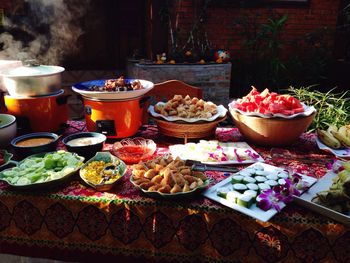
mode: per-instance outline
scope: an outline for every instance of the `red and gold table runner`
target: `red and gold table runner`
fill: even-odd
[[[62,185],[43,191],[13,191],[2,182],[0,186],[0,252],[31,256],[55,258],[65,260],[91,261],[101,259],[135,260],[188,262],[200,261],[223,262],[335,262],[350,262],[349,246],[350,242],[350,228],[295,204],[289,204],[269,222],[263,223],[198,195],[191,199],[169,200],[155,199],[145,196],[130,183],[130,169],[119,184],[109,192],[98,192],[83,183],[77,175]],[[264,158],[267,163],[281,167],[289,167],[296,171],[319,179],[328,171],[326,166],[334,157],[317,149],[314,134],[304,134],[298,142],[287,148],[274,148],[252,147]],[[167,152],[167,146],[173,143],[171,139],[160,136],[155,126],[145,126],[138,135],[156,140],[159,154]],[[216,136],[220,141],[239,141],[243,139],[235,128],[218,128]],[[69,122],[70,126],[65,133],[69,134],[84,129],[84,122]],[[224,173],[208,172],[214,184],[226,178]],[[109,150],[112,144],[106,144],[105,150]]]

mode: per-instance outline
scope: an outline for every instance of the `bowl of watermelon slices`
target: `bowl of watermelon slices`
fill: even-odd
[[[271,92],[267,89],[260,92],[253,86],[249,94],[239,99],[231,101],[229,105],[229,111],[237,128],[240,132],[248,141],[257,145],[274,147],[279,146],[287,146],[297,141],[300,136],[308,127],[312,122],[316,112],[314,106],[308,106],[301,102],[293,96],[286,94],[279,94],[275,92]]]

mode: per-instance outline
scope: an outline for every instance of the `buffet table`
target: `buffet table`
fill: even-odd
[[[121,182],[111,192],[98,192],[83,183],[78,176],[62,185],[43,191],[34,191],[18,192],[10,190],[3,182],[0,186],[0,252],[35,257],[43,257],[71,261],[89,261],[114,259],[119,261],[136,262],[156,261],[167,262],[196,262],[200,261],[221,262],[281,262],[350,262],[350,227],[344,225],[292,203],[266,223],[254,219],[198,195],[191,199],[169,200],[154,199],[144,195],[129,182],[130,170]],[[322,177],[327,171],[327,164],[332,162],[333,156],[317,149],[314,134],[303,134],[299,141],[289,148],[271,148],[252,147],[264,158],[266,163],[282,167],[291,167],[295,171],[317,178]],[[167,151],[167,147],[172,141],[159,135],[155,126],[144,126],[138,135],[156,140],[159,154]],[[235,128],[217,128],[216,138],[223,141],[239,141],[243,139]],[[63,135],[84,130],[84,122],[69,122],[70,126]],[[226,178],[227,174],[216,172],[207,172],[213,184]],[[107,143],[104,150],[109,150],[112,145]]]

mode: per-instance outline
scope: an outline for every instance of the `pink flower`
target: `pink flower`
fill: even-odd
[[[237,150],[238,149],[234,148],[234,153],[236,157],[238,162],[243,162],[244,160],[238,155]]]
[[[258,159],[259,157],[259,155],[253,152],[249,149],[248,149],[245,151],[250,158],[254,159]]]
[[[279,193],[271,189],[267,189],[262,192],[262,193],[258,195],[258,200],[259,200],[257,204],[259,208],[265,211],[269,210],[271,207],[275,208],[278,212],[282,210],[281,209],[279,203],[279,202],[283,200],[283,196]]]

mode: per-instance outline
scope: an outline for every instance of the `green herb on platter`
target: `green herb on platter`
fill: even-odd
[[[287,91],[302,102],[309,106],[314,106],[317,112],[315,117],[312,123],[308,129],[309,133],[319,128],[322,129],[326,129],[332,124],[338,127],[343,125],[350,124],[350,102],[349,95],[347,91],[342,93],[334,93],[334,89],[327,92],[322,92],[314,89],[314,86],[307,87],[302,87],[298,88],[290,87]]]

